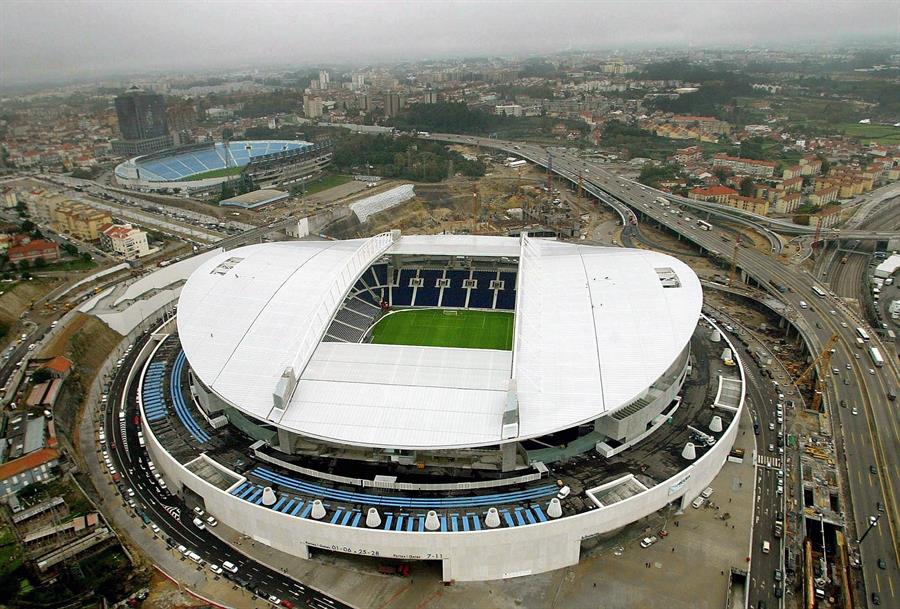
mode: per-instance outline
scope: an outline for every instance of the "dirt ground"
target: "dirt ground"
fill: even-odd
[[[16,323],[24,312],[36,301],[51,291],[60,284],[61,279],[36,279],[29,281],[19,281],[14,284],[1,283],[0,289],[3,293],[0,297],[0,324],[12,326]]]
[[[168,578],[167,578],[155,570],[148,585],[149,595],[140,606],[144,609],[183,609],[208,607],[208,604],[203,603],[182,590]]]
[[[370,235],[392,229],[399,229],[406,234],[435,234],[443,232],[489,234],[504,234],[508,228],[521,225],[520,221],[510,219],[507,210],[521,207],[537,196],[537,189],[543,182],[543,175],[535,170],[520,171],[496,165],[489,174],[479,179],[457,176],[437,184],[415,184],[416,197],[408,202],[376,215],[363,225],[341,227],[345,233],[339,235],[344,238]]]
[[[54,409],[58,430],[66,436],[73,430],[78,428],[79,420],[83,411],[84,393],[93,383],[101,365],[122,337],[97,318],[77,312],[75,317],[54,340],[47,344],[39,355],[47,358],[62,354],[73,362],[73,372],[63,386],[63,390]],[[73,447],[77,452],[77,442],[72,442]]]

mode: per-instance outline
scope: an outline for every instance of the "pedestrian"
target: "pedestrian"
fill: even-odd
[[[673,545],[672,550],[673,554],[675,552],[675,548]]]

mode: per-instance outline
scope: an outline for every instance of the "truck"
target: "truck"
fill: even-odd
[[[669,201],[665,198],[661,196],[657,196],[659,197],[656,197],[655,201],[661,205],[665,206],[669,205]]]
[[[784,527],[783,514],[779,511],[775,516],[773,530],[775,538],[781,538],[783,535]]]
[[[773,279],[774,280],[770,280],[770,284],[777,289],[778,292],[783,293],[787,292],[787,287],[782,284],[781,284]]]

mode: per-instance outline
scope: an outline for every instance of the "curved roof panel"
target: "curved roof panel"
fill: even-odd
[[[669,368],[688,343],[700,313],[702,294],[696,274],[679,260],[651,251],[587,246],[529,238],[416,236],[394,238],[385,234],[368,240],[287,242],[247,246],[215,256],[199,267],[182,290],[177,320],[181,341],[195,375],[217,394],[243,412],[303,435],[343,444],[418,449],[487,445],[539,436],[583,423],[623,408],[637,398]],[[409,255],[418,259],[452,255],[520,260],[513,352],[429,347],[318,342],[345,295],[361,273],[384,254]],[[273,393],[287,367],[296,375],[296,387],[284,408],[273,408]]]

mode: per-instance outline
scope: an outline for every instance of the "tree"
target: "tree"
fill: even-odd
[[[37,268],[43,268],[47,266],[47,261],[42,257],[37,257],[34,261],[34,267]]]
[[[719,166],[713,168],[712,172],[717,178],[721,183],[725,183],[730,174],[727,168],[723,166]]]
[[[741,196],[752,197],[754,192],[754,188],[755,184],[752,178],[748,176],[743,179],[740,184],[740,192]]]
[[[47,381],[52,378],[52,373],[46,368],[40,368],[31,375],[31,379],[34,384],[39,384]]]
[[[36,225],[30,220],[24,220],[21,225],[21,231],[25,233],[29,233],[36,229]]]

